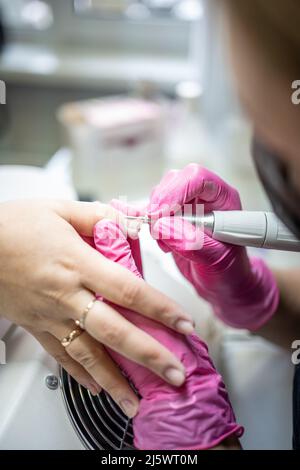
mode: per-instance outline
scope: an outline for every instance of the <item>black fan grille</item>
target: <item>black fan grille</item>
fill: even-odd
[[[133,436],[132,423],[122,411],[103,390],[96,398],[90,394],[90,392],[76,382],[65,370],[61,368],[60,373],[63,397],[69,417],[79,437],[87,449],[98,450],[127,450],[134,449],[133,444]]]

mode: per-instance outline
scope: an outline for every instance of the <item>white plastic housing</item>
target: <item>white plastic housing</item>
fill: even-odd
[[[213,238],[220,241],[237,245],[253,247],[262,247],[272,249],[287,251],[300,251],[300,242],[272,212],[250,211],[214,211],[214,219]]]

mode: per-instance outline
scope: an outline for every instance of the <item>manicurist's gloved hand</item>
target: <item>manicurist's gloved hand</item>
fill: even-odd
[[[279,294],[275,279],[263,260],[255,258],[249,258],[245,248],[221,243],[204,234],[203,247],[199,249],[197,244],[193,250],[193,240],[197,241],[197,229],[191,223],[179,218],[165,217],[175,208],[182,207],[186,204],[190,204],[194,207],[198,204],[204,204],[205,214],[214,210],[241,210],[241,204],[238,192],[213,173],[196,164],[191,164],[180,171],[170,171],[154,189],[151,196],[148,212],[153,219],[160,219],[153,223],[152,230],[161,248],[167,252],[171,251],[179,268],[185,277],[193,284],[199,295],[211,303],[217,316],[230,326],[255,330],[268,321],[275,312],[278,305]]]
[[[154,338],[173,353],[182,362],[186,372],[186,379],[183,385],[176,387],[172,386],[150,371],[113,350],[108,349],[110,354],[134,385],[141,397],[138,414],[134,418],[133,422],[135,441],[135,446],[140,449],[205,449],[214,447],[232,437],[238,446],[237,437],[241,435],[243,430],[236,422],[224,385],[220,376],[216,371],[209,357],[206,345],[195,335],[184,336],[146,317],[127,309],[116,305],[109,304],[133,324]],[[114,222],[102,220],[96,224],[94,231],[94,244],[96,249],[108,259],[123,266],[140,278],[141,276],[132,254],[131,248],[125,236]],[[120,344],[130,342],[130,334],[124,331]],[[134,255],[138,255],[138,244],[134,248]],[[159,361],[159,357],[153,357],[153,361]]]

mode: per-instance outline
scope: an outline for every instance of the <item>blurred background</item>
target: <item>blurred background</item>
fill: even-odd
[[[109,201],[113,197],[126,197],[129,202],[145,200],[166,170],[183,167],[190,162],[201,163],[216,172],[240,191],[244,208],[252,210],[268,209],[269,205],[258,181],[250,157],[249,148],[251,129],[240,109],[233,88],[222,36],[222,23],[212,0],[0,0],[0,78],[6,84],[6,104],[0,104],[0,200],[31,197],[54,197]],[[185,283],[168,257],[162,255],[146,234],[143,243],[146,279],[178,300],[197,319],[200,333],[208,342],[215,360],[227,383],[238,419],[247,429],[242,443],[247,448],[291,448],[291,400],[293,371],[289,353],[247,333],[225,328],[213,319],[209,308]],[[48,414],[49,398],[42,389],[40,377],[56,367],[43,352],[28,344],[28,337],[13,337],[8,366],[3,369],[4,385],[0,391],[1,402],[11,397],[11,390],[25,390],[5,409],[0,412],[0,448],[78,448],[77,438],[61,417],[65,412],[57,400]],[[275,266],[299,265],[299,256],[255,250]],[[48,421],[53,432],[39,432],[43,419]],[[36,403],[40,403],[38,416],[34,414]],[[37,394],[34,403],[31,396],[33,388]],[[23,408],[24,399],[29,406]]]
[[[239,152],[247,152],[248,130],[240,118],[232,92],[224,59],[219,23],[216,13],[200,0],[35,0],[0,0],[1,16],[4,32],[0,62],[0,78],[6,82],[7,105],[0,107],[1,116],[0,163],[44,166],[59,149],[69,147],[73,156],[72,173],[80,198],[107,200],[111,197],[124,194],[134,198],[147,197],[150,189],[156,183],[167,167],[183,167],[187,162],[196,161],[211,166],[217,166],[219,172],[230,170],[233,163],[247,168],[247,162]],[[117,178],[118,168],[123,178]]]

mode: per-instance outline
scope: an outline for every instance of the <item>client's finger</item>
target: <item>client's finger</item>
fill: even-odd
[[[121,372],[102,345],[86,332],[82,332],[79,336],[74,339],[70,343],[65,349],[65,353],[69,356],[72,361],[84,368],[87,372],[94,380],[98,384],[104,389],[129,417],[133,417],[137,413],[139,400]],[[55,337],[60,341],[74,329],[73,321],[64,323],[59,323],[51,325],[51,330]]]
[[[81,385],[90,390],[93,395],[97,395],[101,390],[101,388],[98,381],[93,379],[92,375],[88,373],[85,369],[68,354],[65,349],[61,344],[59,340],[51,334],[46,332],[41,333],[37,332],[29,331],[39,342],[48,353]]]
[[[82,236],[86,236],[88,237],[93,235],[93,230],[94,226],[99,220],[106,219],[112,220],[117,223],[124,231],[126,227],[126,222],[122,213],[115,209],[111,206],[98,202],[59,201],[56,201],[55,209],[58,214],[64,219]]]
[[[139,313],[145,316],[153,319],[181,333],[188,334],[193,330],[193,319],[176,302],[135,276],[125,268],[107,259],[91,247],[84,243],[80,243],[74,257],[81,270],[81,283],[87,289],[93,292],[97,292],[106,299],[114,303]],[[191,324],[189,328],[186,327],[187,323]],[[185,322],[185,328],[181,322]]]

